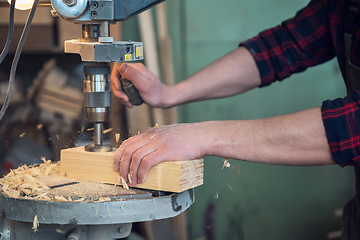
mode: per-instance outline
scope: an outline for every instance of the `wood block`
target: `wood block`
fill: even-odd
[[[77,147],[75,148],[64,149],[61,151],[60,170],[60,175],[65,177],[93,182],[116,184],[121,185],[121,181],[119,181],[119,173],[113,170],[113,160],[114,152],[86,152],[83,147]],[[136,186],[138,188],[175,192],[181,192],[198,186],[203,184],[203,159],[199,159],[195,160],[183,161],[163,162],[151,168],[146,177],[145,182]]]

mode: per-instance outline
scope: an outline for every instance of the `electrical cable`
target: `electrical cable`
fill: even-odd
[[[20,55],[26,39],[32,21],[35,14],[36,9],[39,2],[39,0],[35,0],[33,4],[32,8],[28,16],[28,18],[19,42],[15,53],[10,72],[10,76],[7,93],[5,101],[1,109],[0,114],[0,121],[1,121],[8,107],[12,93],[13,88],[15,80],[16,69],[19,61]]]
[[[0,65],[6,56],[10,48],[12,40],[14,28],[14,14],[15,4],[15,0],[11,0],[10,10],[9,25],[7,40],[2,52],[1,51],[0,60]]]

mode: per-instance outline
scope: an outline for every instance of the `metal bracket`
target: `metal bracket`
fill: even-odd
[[[85,42],[77,40],[69,40],[65,42],[65,53],[76,53],[81,55],[82,61],[97,62],[112,62],[135,61],[143,59],[143,42],[122,41],[118,41],[110,43],[90,42]]]

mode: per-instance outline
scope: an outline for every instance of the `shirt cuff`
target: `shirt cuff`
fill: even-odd
[[[360,165],[360,109],[359,102],[360,104],[360,92],[355,92],[352,96],[348,96],[342,99],[328,100],[323,102],[321,110],[322,112],[322,116],[331,152],[336,163],[343,167],[349,165]]]

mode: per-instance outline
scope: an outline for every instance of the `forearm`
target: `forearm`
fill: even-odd
[[[165,107],[173,106],[185,103],[209,99],[226,97],[242,93],[259,86],[261,83],[260,74],[255,62],[255,61],[249,51],[244,47],[240,47],[202,69],[185,80],[173,86],[169,87],[167,91],[165,91],[167,96],[164,99],[165,103],[161,104]]]
[[[213,155],[254,162],[285,165],[296,165],[305,166],[335,164],[330,151],[322,120],[320,108],[314,108],[305,111],[269,118],[256,120],[240,121],[210,122],[212,128],[215,133],[211,134],[209,143],[205,155]]]

